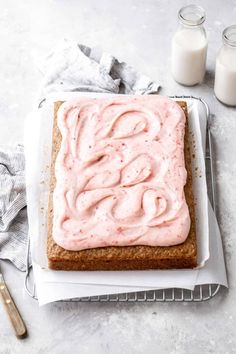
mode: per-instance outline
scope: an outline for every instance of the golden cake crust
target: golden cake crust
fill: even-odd
[[[55,161],[61,145],[61,134],[57,124],[57,112],[60,106],[64,102],[56,102],[54,105],[54,118],[53,137],[52,152],[51,173],[48,218],[48,229],[47,247],[48,265],[50,269],[65,270],[133,270],[156,269],[170,269],[193,268],[197,266],[197,256],[196,233],[195,221],[194,200],[192,188],[192,173],[191,160],[192,156],[189,139],[188,119],[187,106],[186,102],[178,102],[187,117],[186,122],[184,148],[185,164],[187,172],[187,182],[184,188],[185,196],[189,209],[191,221],[191,225],[189,234],[185,242],[178,245],[165,247],[161,246],[154,247],[152,246],[125,246],[117,247],[113,246],[75,251],[66,250],[56,244],[52,236],[53,210],[53,192],[56,184],[56,180],[54,172],[55,168]]]

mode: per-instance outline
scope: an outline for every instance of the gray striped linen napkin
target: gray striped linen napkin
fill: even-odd
[[[22,271],[25,271],[26,255],[26,250],[28,230],[26,203],[25,178],[24,174],[25,166],[24,151],[23,146],[19,145],[15,147],[0,147],[0,259],[10,260],[16,267]]]

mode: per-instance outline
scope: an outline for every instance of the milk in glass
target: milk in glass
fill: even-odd
[[[236,106],[236,24],[225,29],[222,36],[223,40],[223,45],[216,59],[215,80],[214,89],[216,97],[222,102],[227,105]]]
[[[189,86],[195,85],[202,82],[205,74],[207,50],[207,38],[203,24],[205,20],[205,12],[200,6],[190,5],[181,9],[179,12],[180,27],[179,28],[173,37],[172,42],[172,53],[171,68],[173,77],[178,83]]]

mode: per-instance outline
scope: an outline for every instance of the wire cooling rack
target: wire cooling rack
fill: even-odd
[[[219,284],[207,284],[205,285],[199,285],[195,286],[194,290],[189,290],[181,288],[174,288],[162,289],[128,293],[95,296],[69,299],[62,301],[77,302],[200,302],[208,300],[214,297],[219,291],[221,287]],[[198,101],[202,106],[205,112],[207,119],[206,153],[205,157],[208,193],[214,212],[215,210],[215,179],[213,166],[212,145],[210,126],[210,112],[208,104],[200,97],[181,95],[183,96],[171,96],[171,98],[178,99],[190,99]],[[29,296],[37,300],[36,288],[34,282],[32,268],[30,264],[30,239],[27,246],[27,263],[25,281],[25,289]]]

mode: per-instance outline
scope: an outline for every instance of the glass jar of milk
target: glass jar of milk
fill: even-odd
[[[194,5],[190,5],[180,9],[178,16],[180,21],[179,27],[172,40],[172,55],[171,68],[174,79],[179,83],[188,86],[192,86],[202,82],[205,74],[207,50],[207,39],[205,30],[203,26],[205,19],[205,10],[199,6]]]
[[[223,31],[222,39],[223,37],[223,45],[216,59],[215,80],[214,90],[217,98],[222,102],[228,105],[232,106],[236,106],[236,25],[228,27]]]

